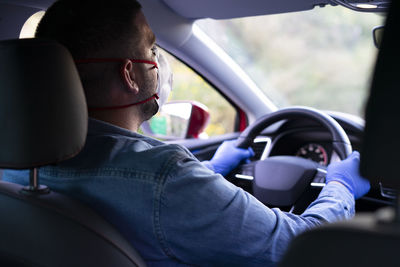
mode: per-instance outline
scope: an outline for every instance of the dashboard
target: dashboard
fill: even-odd
[[[265,159],[267,157],[285,155],[301,157],[312,160],[323,166],[326,166],[333,162],[341,160],[338,155],[334,150],[331,141],[331,136],[328,131],[316,123],[312,121],[304,119],[305,120],[286,121],[275,126],[270,129],[264,130],[261,135],[256,138],[252,147],[256,154],[253,160]],[[333,116],[342,126],[348,135],[353,148],[353,150],[360,150],[362,145],[363,127],[362,122],[355,122],[351,119],[344,117],[340,117],[337,115]]]
[[[256,161],[275,156],[295,156],[309,159],[320,164],[321,167],[325,167],[331,163],[341,161],[338,155],[334,150],[331,141],[331,136],[329,132],[319,125],[314,122],[306,120],[296,120],[292,121],[285,121],[269,129],[265,129],[254,141],[252,147],[255,152],[255,156],[251,160]],[[357,201],[356,208],[359,211],[372,211],[384,206],[393,205],[393,201],[391,197],[392,192],[387,193],[388,189],[383,187],[379,184],[372,184],[370,192],[364,197]],[[347,134],[354,150],[360,151],[362,147],[363,127],[362,122],[352,120],[347,117],[329,114],[339,122]],[[240,185],[244,188],[251,190],[250,185],[245,182],[241,182]]]
[[[318,129],[309,129],[295,130],[283,133],[275,138],[268,156],[287,155],[296,156],[312,160],[323,166],[326,166],[332,162],[336,162],[340,160],[339,156],[333,149],[329,133]],[[352,144],[356,142],[359,140],[353,140]]]
[[[251,160],[254,164],[258,161],[268,157],[281,156],[294,156],[306,158],[316,162],[323,168],[331,163],[340,160],[332,146],[330,133],[317,123],[313,121],[305,119],[296,119],[277,122],[262,131],[255,139],[252,145],[255,155]],[[362,198],[356,201],[356,207],[357,211],[374,211],[385,206],[393,205],[393,196],[395,195],[390,188],[385,188],[378,184],[372,184],[370,192]],[[361,151],[364,126],[363,121],[358,118],[347,114],[327,112],[330,115],[340,124],[347,134],[351,143],[353,150]],[[214,154],[221,142],[238,138],[239,133],[221,136],[220,139],[208,140],[186,140],[181,144],[189,148],[200,161],[209,160]],[[253,188],[251,166],[245,164],[240,166],[226,177],[231,182],[249,192],[253,194]],[[317,196],[322,187],[314,189]]]

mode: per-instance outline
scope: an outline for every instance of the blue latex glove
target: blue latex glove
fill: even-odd
[[[242,161],[248,159],[254,155],[254,151],[250,148],[246,149],[238,148],[236,146],[236,140],[232,140],[228,141],[224,141],[219,147],[215,153],[213,157],[209,162],[213,167],[215,172],[224,175],[228,174],[231,171]]]
[[[326,184],[332,181],[336,181],[344,185],[353,195],[357,199],[361,197],[367,193],[370,189],[370,185],[369,181],[362,177],[361,177],[359,172],[360,156],[359,152],[354,151],[348,158],[340,162],[333,163],[328,166],[326,180]]]

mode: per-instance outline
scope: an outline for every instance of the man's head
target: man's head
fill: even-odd
[[[154,46],[155,38],[141,10],[140,4],[134,0],[59,0],[50,7],[39,24],[36,33],[36,37],[54,39],[68,48],[75,60],[91,58],[117,58],[122,60],[118,62],[101,62],[81,64],[77,65],[82,81],[89,107],[93,106],[100,107],[118,106],[142,100],[154,94],[157,86],[157,72],[151,64],[140,64],[134,63],[128,59],[143,59],[151,61],[155,60]],[[137,108],[137,115],[142,116],[141,120],[149,119],[156,111],[157,107],[154,101],[150,101]]]

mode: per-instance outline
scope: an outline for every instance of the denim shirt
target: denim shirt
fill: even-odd
[[[115,226],[140,253],[149,266],[273,266],[281,257],[292,238],[301,232],[324,223],[352,217],[354,213],[354,198],[344,186],[336,183],[329,183],[322,191],[319,196],[302,215],[296,215],[268,208],[251,195],[230,183],[221,176],[208,169],[185,148],[174,144],[166,144],[104,122],[90,119],[87,140],[84,148],[78,156],[54,166],[47,166],[39,169],[40,182],[49,186],[52,190],[66,194],[88,204]],[[28,184],[28,171],[5,170],[3,174],[3,180],[23,184]]]

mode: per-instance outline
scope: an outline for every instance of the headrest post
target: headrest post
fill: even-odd
[[[394,220],[396,223],[400,223],[400,193],[396,195],[398,196],[397,197],[395,203],[395,216]]]
[[[39,182],[38,172],[38,168],[32,168],[34,169],[30,169],[29,186],[25,186],[23,190],[26,192],[40,194],[46,194],[50,192],[49,188],[48,187],[44,185],[40,185]]]
[[[29,185],[32,190],[36,190],[38,187],[38,175],[37,168],[34,168],[30,170],[30,185]]]

